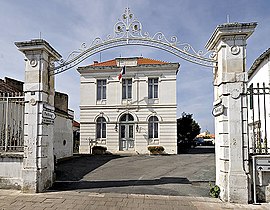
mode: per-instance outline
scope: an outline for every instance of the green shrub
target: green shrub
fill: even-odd
[[[211,183],[209,183],[210,187],[210,196],[216,198],[218,198],[220,193],[220,187],[216,185],[213,186]]]
[[[159,153],[159,154],[163,152],[164,151],[164,147],[162,146],[148,146],[148,151],[149,149],[150,153]]]

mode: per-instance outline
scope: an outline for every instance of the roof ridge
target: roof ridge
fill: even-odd
[[[117,66],[117,60],[121,60],[121,59],[125,60],[125,59],[129,60],[136,59],[137,61],[137,65],[153,65],[164,64],[168,64],[168,62],[163,61],[151,58],[137,57],[128,57],[124,58],[116,58],[101,62],[94,61],[94,63],[89,65],[89,66],[96,67],[113,66]]]
[[[248,71],[248,77],[251,77],[257,68],[268,55],[270,55],[270,48],[269,48],[266,50],[261,54],[260,55],[257,59],[256,58],[252,65]]]
[[[154,61],[156,61],[164,63],[168,63],[168,62],[157,59],[149,58],[140,57],[139,59],[148,59]]]
[[[109,63],[110,63],[112,64],[108,66],[116,66],[116,59],[112,59],[110,60],[109,60],[101,62],[95,62],[94,60],[94,63],[89,65],[90,66],[104,66],[104,64]]]
[[[16,93],[23,92],[21,91],[17,88],[16,87],[16,86],[11,85],[7,83],[5,79],[3,80],[4,79],[0,79],[0,93]],[[19,80],[11,79],[17,81]]]

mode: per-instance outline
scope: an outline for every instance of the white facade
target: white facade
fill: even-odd
[[[81,87],[80,118],[81,124],[80,149],[80,153],[90,153],[92,145],[98,145],[106,147],[109,152],[116,153],[120,151],[143,153],[148,153],[147,147],[151,145],[159,145],[165,147],[165,153],[174,154],[177,152],[177,147],[176,110],[177,106],[176,101],[176,76],[179,67],[179,63],[168,63],[141,58],[120,58],[115,60],[94,65],[77,68],[81,75]],[[126,72],[120,82],[118,76],[123,66],[126,66]],[[153,94],[152,99],[148,94]],[[124,92],[128,93],[126,98]],[[156,120],[154,123],[150,120]],[[110,64],[115,62],[115,65]]]
[[[270,124],[269,118],[270,110],[270,95],[268,91],[267,94],[263,95],[263,90],[260,90],[261,95],[253,95],[253,110],[249,108],[250,113],[248,121],[249,123],[249,128],[251,139],[250,145],[254,144],[254,138],[257,138],[253,135],[253,131],[256,135],[256,136],[261,138],[262,144],[264,144],[265,137],[268,141],[267,143],[268,149],[270,146],[270,131],[267,132],[267,128]],[[269,49],[261,55],[253,64],[248,73],[249,77],[248,86],[249,87],[253,86],[253,88],[263,88],[263,83],[267,87],[269,87],[270,81],[270,49]],[[249,102],[250,104],[250,97]]]

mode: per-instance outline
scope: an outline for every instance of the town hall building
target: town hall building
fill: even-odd
[[[118,58],[103,62],[95,62],[91,65],[78,68],[81,78],[80,92],[81,96],[80,105],[80,136],[80,153],[91,153],[91,148],[95,145],[106,147],[108,152],[115,153],[125,152],[129,153],[148,154],[148,146],[162,146],[167,154],[177,154],[177,136],[176,113],[177,106],[176,97],[176,77],[179,67],[179,63],[171,63],[140,57],[133,57],[131,58]]]

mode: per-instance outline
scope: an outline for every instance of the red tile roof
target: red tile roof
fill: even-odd
[[[80,123],[74,120],[73,123],[73,127],[80,127]]]
[[[98,63],[91,64],[90,66],[117,66],[116,60],[114,59],[115,60],[111,60]]]
[[[141,58],[137,58],[137,64],[139,65],[143,65],[160,64],[167,64],[167,62],[165,62],[157,60],[146,58],[145,58],[139,57]],[[107,66],[117,66],[117,64],[116,59],[112,59],[114,60],[110,60],[98,63],[91,64],[90,66],[98,66],[102,67]]]
[[[157,60],[146,58],[139,58],[138,61],[138,65],[142,65],[157,64],[165,64],[168,62],[165,62]]]

